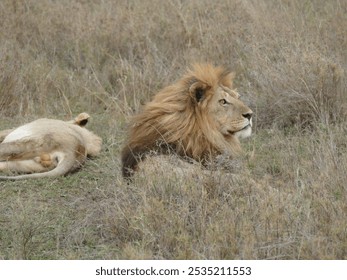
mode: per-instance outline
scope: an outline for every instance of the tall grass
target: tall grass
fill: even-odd
[[[163,1],[98,1],[2,0],[0,4],[0,128],[7,128],[37,117],[69,118],[82,111],[88,111],[92,116],[90,127],[104,138],[103,156],[89,163],[78,173],[65,178],[33,181],[0,183],[0,259],[84,258],[255,259],[345,259],[347,254],[346,206],[347,130],[347,81],[346,77],[347,45],[347,2],[340,0],[287,0]],[[255,133],[250,140],[244,142],[245,157],[222,163],[216,170],[204,170],[199,166],[182,163],[175,157],[155,157],[145,164],[132,184],[126,184],[121,177],[119,157],[128,120],[158,90],[179,78],[192,62],[209,62],[231,68],[236,72],[235,84],[243,99],[254,111]]]
[[[239,89],[257,104],[259,123],[269,125],[275,119],[279,125],[289,125],[295,122],[305,123],[313,121],[340,121],[345,111],[346,78],[344,73],[346,57],[346,1],[222,1],[216,4],[205,1],[191,1],[187,3],[176,1],[144,1],[140,2],[122,1],[116,4],[111,1],[96,2],[62,1],[6,1],[1,2],[1,106],[4,114],[55,114],[62,110],[67,114],[77,105],[94,109],[138,107],[138,99],[147,100],[152,93],[178,77],[192,61],[207,61],[228,66],[237,72]],[[154,5],[158,9],[153,13]]]

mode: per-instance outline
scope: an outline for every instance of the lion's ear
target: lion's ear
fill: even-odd
[[[222,84],[227,87],[231,89],[232,89],[233,85],[233,81],[235,77],[235,73],[234,72],[226,71],[225,72],[222,78],[221,83]]]
[[[209,86],[199,81],[198,82],[194,82],[189,88],[189,92],[191,96],[194,100],[199,103],[200,101],[204,99],[206,91],[209,89]]]

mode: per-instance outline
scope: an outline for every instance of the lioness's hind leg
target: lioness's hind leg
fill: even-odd
[[[57,160],[47,153],[44,153],[32,159],[12,160],[4,161],[0,161],[0,171],[8,173],[38,173],[48,171],[56,167],[58,163]]]
[[[0,171],[8,173],[37,173],[46,171],[50,169],[50,168],[45,167],[40,163],[39,163],[34,159],[30,159],[28,160],[4,161],[0,162]]]
[[[14,141],[16,142],[11,142],[1,143],[0,146],[0,161],[4,161],[16,159],[29,159],[33,157],[34,145],[30,145],[30,142],[26,147],[25,143]]]
[[[51,150],[56,149],[59,144],[53,139],[51,135],[46,135],[41,139],[19,139],[21,140],[0,143],[0,161],[23,160],[29,160],[41,155],[41,154]]]

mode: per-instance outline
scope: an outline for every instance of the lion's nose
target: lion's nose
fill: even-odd
[[[249,113],[242,114],[245,119],[246,117],[249,121],[252,117],[253,112],[252,114],[251,112]]]

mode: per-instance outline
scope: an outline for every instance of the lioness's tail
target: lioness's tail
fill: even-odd
[[[31,179],[37,178],[52,177],[61,176],[67,174],[70,170],[71,172],[73,168],[76,164],[75,163],[75,159],[73,155],[65,154],[65,155],[61,157],[58,164],[55,168],[51,170],[46,172],[38,173],[27,174],[15,176],[0,176],[0,180],[12,180]]]

